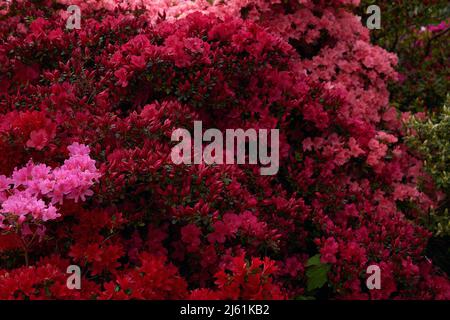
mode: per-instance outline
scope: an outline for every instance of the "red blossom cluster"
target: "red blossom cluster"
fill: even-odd
[[[2,232],[0,236],[0,299],[279,299],[309,296],[342,299],[396,299],[450,299],[450,283],[423,254],[429,234],[415,221],[434,205],[420,161],[412,156],[402,141],[401,116],[389,105],[387,81],[395,79],[394,56],[370,44],[368,33],[349,9],[359,1],[228,1],[215,5],[203,1],[189,3],[140,1],[145,6],[125,5],[128,1],[86,1],[82,7],[82,27],[78,30],[66,30],[66,2],[44,1],[12,1],[0,19],[0,175],[10,176],[31,159],[51,173],[64,165],[68,146],[89,146],[90,154],[101,175],[83,203],[70,195],[57,207],[60,216],[45,222],[45,233],[28,248],[25,260],[20,233]],[[261,176],[257,165],[174,165],[170,159],[172,131],[180,127],[192,130],[194,119],[211,128],[280,129],[280,170],[276,176]],[[311,289],[308,260],[318,254],[328,268],[325,285]],[[81,291],[65,287],[65,270],[70,263],[80,265],[83,274]],[[369,291],[365,285],[367,266],[379,264],[382,274],[382,289]]]

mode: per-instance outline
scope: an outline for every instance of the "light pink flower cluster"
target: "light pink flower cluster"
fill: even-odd
[[[35,164],[30,161],[26,166],[20,169],[15,169],[11,177],[9,178],[3,175],[0,176],[0,228],[9,229],[13,227],[22,225],[25,221],[30,220],[37,223],[55,219],[60,216],[54,204],[58,203],[62,204],[64,198],[69,199],[73,199],[76,203],[80,198],[83,202],[86,196],[90,196],[94,193],[90,189],[94,182],[98,180],[100,174],[95,166],[95,161],[89,157],[89,147],[78,143],[73,143],[68,148],[70,154],[70,158],[66,160],[62,166],[53,169],[43,164]]]

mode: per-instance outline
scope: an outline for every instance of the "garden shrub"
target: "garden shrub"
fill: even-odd
[[[60,201],[53,203],[59,216],[43,222],[45,229],[27,250],[25,260],[21,224],[15,229],[3,228],[0,238],[0,294],[3,299],[183,299],[291,299],[295,298],[374,299],[450,299],[450,283],[423,253],[431,233],[417,223],[436,202],[433,192],[419,191],[419,185],[427,178],[422,163],[403,142],[402,117],[389,103],[388,82],[396,79],[396,56],[370,44],[369,34],[351,10],[359,1],[227,1],[215,4],[204,1],[189,2],[141,1],[79,1],[83,17],[81,30],[65,30],[67,1],[12,1],[0,21],[0,159],[3,190],[18,187],[6,179],[29,163],[44,165],[47,174],[62,167],[74,146],[89,164],[81,200],[76,202],[69,188]],[[206,128],[276,128],[280,130],[280,170],[276,176],[261,176],[257,165],[175,165],[170,161],[172,131],[179,127],[192,129],[194,120],[201,120]],[[68,264],[78,264],[83,271],[82,290],[69,290],[63,281]],[[382,289],[370,291],[365,287],[366,268],[375,263],[382,269]],[[49,192],[39,192],[42,201],[50,201],[56,186],[49,184]],[[2,214],[15,214],[8,210],[2,197]]]
[[[450,44],[449,19],[450,7],[447,1],[438,0],[434,1],[399,1],[381,2],[370,0],[364,0],[356,10],[362,16],[364,21],[367,16],[365,11],[371,4],[380,5],[382,22],[380,30],[371,30],[371,36],[372,42],[399,56],[399,62],[397,66],[400,76],[400,81],[390,83],[391,103],[399,109],[413,113],[420,112],[425,112],[433,117],[438,121],[445,119],[447,111],[442,108],[450,88],[449,59]],[[412,123],[421,133],[421,137],[412,137],[410,146],[426,157],[426,166],[438,188],[445,196],[424,220],[424,224],[436,235],[442,236],[446,234],[448,214],[447,210],[449,193],[444,181],[447,169],[445,166],[446,150],[437,146],[445,146],[448,142],[448,137],[443,134],[436,133],[432,126],[433,119],[426,125],[416,120]],[[422,144],[426,139],[427,143],[435,146],[430,148]],[[422,118],[423,114],[418,114],[418,118]]]

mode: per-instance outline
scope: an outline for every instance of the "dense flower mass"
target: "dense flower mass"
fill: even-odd
[[[422,170],[422,162],[413,156],[403,142],[402,117],[389,103],[388,82],[396,80],[396,56],[370,44],[368,32],[350,10],[359,0],[306,1],[239,0],[229,1],[64,1],[13,1],[3,8],[0,23],[0,185],[2,209],[0,215],[0,299],[291,299],[296,298],[371,299],[450,299],[450,282],[423,253],[430,234],[416,222],[436,204],[429,178]],[[200,120],[208,128],[280,129],[280,169],[276,176],[261,176],[257,165],[174,165],[171,160],[171,133],[179,127],[192,129],[194,120]],[[66,267],[75,263],[83,269],[82,290],[71,290],[65,286]],[[382,274],[382,289],[369,291],[365,285],[367,266],[379,264]],[[66,30],[67,4],[78,4],[82,11],[81,29]]]
[[[100,176],[95,166],[95,161],[88,156],[89,148],[76,142],[68,147],[70,154],[70,158],[60,167],[53,169],[42,164],[36,165],[30,162],[24,167],[19,170],[15,169],[10,179],[1,174],[0,178],[2,185],[1,191],[2,207],[0,216],[1,226],[4,228],[5,216],[12,216],[11,220],[21,225],[27,218],[30,214],[34,220],[40,220],[44,221],[56,219],[60,216],[52,204],[63,202],[63,198],[74,199],[76,203],[80,198],[85,201],[85,196],[89,196],[94,193],[89,189]],[[49,206],[42,200],[42,196],[51,199]],[[14,188],[8,188],[10,184]]]

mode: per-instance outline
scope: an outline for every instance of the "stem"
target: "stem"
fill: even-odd
[[[440,37],[450,31],[450,28],[448,28],[443,31],[442,31],[431,37],[427,43],[426,49],[425,52],[426,52],[425,57],[426,57],[430,54],[431,46],[432,42]]]
[[[26,243],[24,239],[22,238],[21,237],[22,245],[24,252],[25,265],[28,267],[29,265],[29,259],[28,248]]]
[[[25,264],[28,268],[29,265],[29,262],[28,251],[26,248],[24,251]]]

